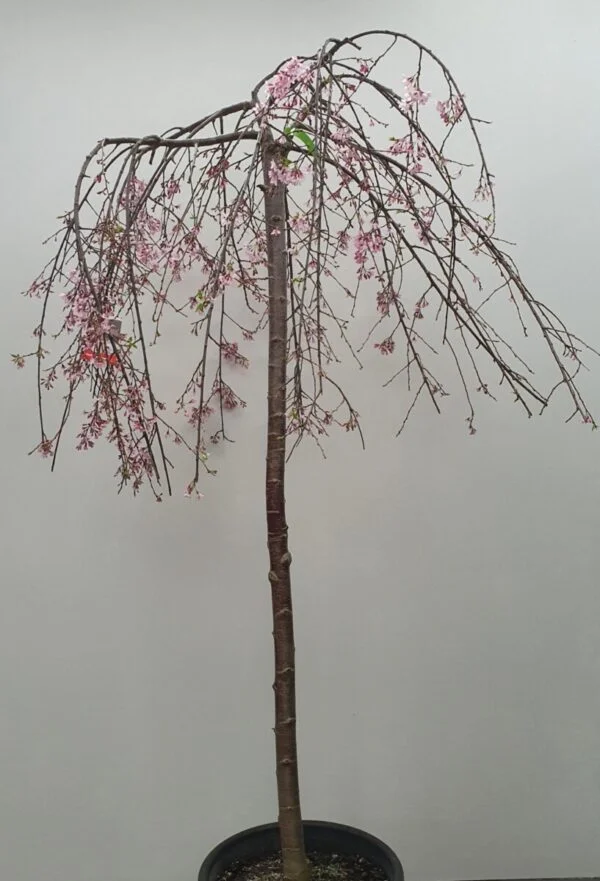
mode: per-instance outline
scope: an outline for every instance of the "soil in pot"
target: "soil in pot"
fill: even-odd
[[[312,881],[387,881],[386,872],[363,857],[344,854],[330,854],[313,852],[307,854],[312,872]],[[280,854],[275,853],[257,858],[234,862],[218,876],[218,881],[283,881],[282,861]]]

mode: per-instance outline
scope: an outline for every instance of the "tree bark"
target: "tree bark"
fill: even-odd
[[[273,686],[275,697],[275,720],[276,768],[280,834],[284,878],[288,881],[309,881],[310,873],[305,851],[299,791],[296,730],[295,654],[290,569],[291,557],[288,547],[288,530],[285,511],[286,402],[288,289],[286,243],[286,208],[285,185],[270,183],[269,169],[279,150],[268,132],[263,143],[263,162],[266,236],[267,242],[269,308],[268,416],[266,470],[266,502],[267,536],[270,565],[269,577],[272,599],[275,678]]]

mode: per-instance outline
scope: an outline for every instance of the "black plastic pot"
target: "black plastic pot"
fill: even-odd
[[[303,825],[306,851],[318,853],[352,855],[363,857],[382,869],[385,873],[388,881],[403,881],[404,877],[403,868],[396,854],[383,842],[369,834],[349,826],[327,822],[313,821],[305,821]],[[199,871],[198,881],[217,881],[218,876],[235,861],[258,859],[278,851],[280,847],[279,834],[277,824],[267,824],[248,829],[227,839],[213,849],[204,860]]]

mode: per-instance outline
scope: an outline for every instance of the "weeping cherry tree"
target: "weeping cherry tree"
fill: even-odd
[[[26,293],[42,305],[33,353],[12,356],[18,368],[31,358],[36,367],[41,438],[35,450],[54,463],[70,417],[77,419],[76,449],[88,450],[103,437],[115,449],[119,490],[128,484],[136,494],[145,483],[159,500],[173,488],[174,447],[189,455],[190,468],[180,490],[198,498],[211,475],[209,448],[228,438],[228,417],[246,404],[235,389],[235,376],[250,366],[251,347],[268,338],[266,510],[275,657],[275,743],[280,832],[285,881],[308,881],[309,871],[302,834],[296,739],[294,637],[284,482],[286,462],[298,443],[307,436],[320,445],[337,426],[362,437],[360,417],[335,370],[345,355],[360,365],[366,346],[390,361],[389,383],[405,384],[401,429],[421,398],[439,412],[448,382],[443,350],[465,403],[467,430],[475,432],[475,400],[503,387],[528,416],[543,410],[560,388],[572,404],[567,416],[595,425],[575,382],[585,345],[525,285],[504,243],[496,237],[493,180],[481,148],[481,126],[448,68],[425,46],[404,34],[377,30],[326,42],[316,55],[287,59],[254,87],[248,100],[219,109],[196,122],[155,135],[103,138],[87,155],[76,180],[73,205],[53,238],[53,257]],[[524,360],[493,324],[488,312],[499,297],[512,305],[523,333],[536,332],[556,373],[551,389],[540,390]],[[176,318],[193,337],[195,360],[172,400],[160,395],[153,363],[165,322],[174,329]],[[355,344],[351,331],[356,309],[366,298],[374,320],[365,339]],[[379,72],[397,68],[400,47],[411,55],[405,78],[389,86]],[[428,77],[442,84],[434,98],[427,90]],[[50,419],[46,402],[53,393],[54,402]]]

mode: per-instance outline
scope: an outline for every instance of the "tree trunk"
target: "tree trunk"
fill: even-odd
[[[304,846],[299,790],[296,734],[295,655],[290,571],[291,557],[288,548],[288,530],[285,513],[286,399],[288,289],[287,278],[285,184],[270,184],[269,169],[279,150],[268,133],[263,144],[263,160],[266,238],[267,242],[269,307],[268,426],[266,469],[266,510],[270,566],[269,577],[272,598],[275,675],[274,679],[276,764],[279,823],[284,878],[288,881],[309,881],[310,874]]]

